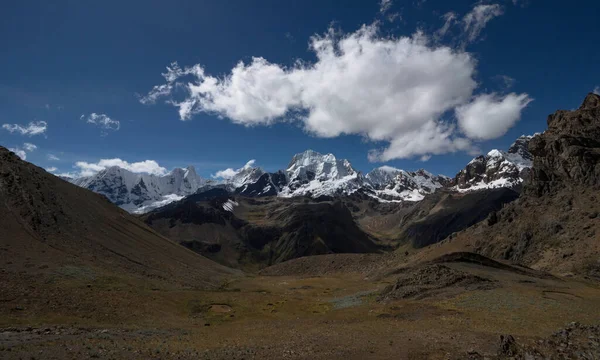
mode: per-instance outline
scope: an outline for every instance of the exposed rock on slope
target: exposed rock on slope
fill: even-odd
[[[484,156],[482,155],[475,158],[462,170],[456,175],[452,182],[456,191],[463,192],[485,189],[489,189],[505,187],[512,188],[519,186],[527,176],[532,165],[533,156],[527,149],[528,143],[538,134],[531,136],[520,136],[511,146],[507,152],[494,149]]]
[[[312,197],[329,196],[339,194],[349,194],[362,187],[364,180],[363,176],[353,168],[348,160],[342,159],[338,159],[332,154],[328,154],[324,155],[311,150],[294,155],[286,171],[289,182],[279,195],[285,197],[303,196],[307,195]]]
[[[531,176],[520,199],[508,205],[494,216],[493,221],[482,222],[459,235],[449,243],[444,244],[443,248],[467,246],[484,255],[510,260],[537,268],[562,273],[579,273],[600,278],[600,267],[597,260],[600,255],[600,192],[600,96],[590,93],[579,109],[572,111],[559,110],[548,118],[548,130],[531,140],[529,147],[534,157]]]
[[[113,166],[88,177],[69,179],[73,184],[83,187],[105,196],[112,202],[130,212],[145,212],[194,193],[201,187],[210,184],[207,180],[200,177],[192,166],[185,169],[177,168],[167,175],[161,176],[149,174],[135,173],[117,166]]]
[[[345,159],[338,159],[332,154],[323,154],[310,150],[294,155],[286,170],[268,173],[253,165],[254,161],[250,161],[225,180],[205,180],[196,174],[194,168],[176,169],[164,176],[134,173],[121,168],[113,167],[103,170],[92,176],[68,180],[76,184],[107,196],[112,202],[133,213],[145,213],[194,193],[217,187],[227,189],[230,193],[246,197],[257,197],[278,196],[287,198],[307,196],[312,198],[350,196],[358,192],[383,203],[417,202],[440,189],[462,192],[503,187],[519,187],[531,164],[531,156],[526,147],[532,136],[522,136],[506,151],[493,150],[486,155],[475,158],[454,179],[441,175],[434,175],[422,169],[412,172],[402,170],[387,166],[376,168],[364,176]]]
[[[435,176],[423,169],[413,172],[409,172],[391,167],[387,166],[383,166],[368,173],[365,177],[368,183],[374,190],[377,198],[385,200],[410,201],[419,201],[423,199],[425,195],[433,193],[437,190],[445,187],[450,184],[451,179],[442,175]]]
[[[493,288],[494,284],[491,280],[442,264],[427,264],[418,267],[404,270],[399,276],[393,285],[390,285],[383,290],[378,299],[380,301],[386,301],[409,298],[420,299],[435,295],[443,291],[454,290],[484,290]]]
[[[527,193],[540,196],[558,191],[562,189],[582,186],[597,189],[600,184],[600,96],[590,93],[585,99],[580,108],[575,111],[560,110],[548,117],[548,129],[543,135],[536,138],[530,143],[530,150],[535,157],[533,171],[530,184],[527,188]]]
[[[275,196],[281,192],[287,184],[287,179],[285,173],[281,171],[274,173],[264,173],[255,181],[246,183],[234,190],[234,193],[238,195],[250,197],[256,197]]]
[[[182,284],[190,286],[218,286],[221,277],[231,271],[186,249],[154,232],[139,220],[120,209],[102,196],[64,181],[29,163],[23,161],[4,148],[0,146],[0,230],[1,262],[7,272],[1,277],[6,281],[11,281],[13,275],[26,273],[41,277],[52,272],[59,273],[67,267],[77,267],[90,273],[99,272],[134,278],[167,280],[173,284]]]

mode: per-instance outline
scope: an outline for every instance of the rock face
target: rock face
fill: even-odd
[[[197,175],[193,167],[178,168],[163,176],[136,173],[117,167],[107,168],[92,176],[67,180],[77,185],[107,196],[112,202],[132,213],[145,213],[195,193],[218,187],[224,188],[233,194],[249,197],[279,196],[286,198],[305,196],[314,198],[346,196],[358,193],[381,202],[416,202],[441,189],[462,192],[505,187],[512,188],[519,187],[527,175],[532,163],[532,155],[526,148],[533,136],[521,136],[507,151],[493,150],[486,155],[475,158],[452,179],[443,175],[434,175],[425,170],[407,171],[387,166],[376,168],[364,176],[345,159],[338,159],[332,154],[323,154],[310,150],[294,155],[286,170],[269,173],[249,162],[225,180],[206,180]]]
[[[379,198],[390,201],[419,201],[423,199],[425,195],[430,194],[441,188],[446,187],[452,180],[444,175],[434,175],[423,169],[418,170],[414,172],[409,172],[391,167],[387,166],[383,166],[368,173],[365,177],[368,185],[373,188],[377,198]]]
[[[308,150],[294,156],[285,172],[289,181],[287,185],[279,195],[284,197],[305,196],[319,197],[320,196],[329,196],[339,194],[348,194],[362,187],[364,183],[364,177],[352,167],[349,161],[345,159],[338,159],[332,154],[328,154],[324,155],[312,150]]]
[[[486,189],[505,187],[513,188],[519,186],[529,175],[530,169],[532,165],[533,155],[528,151],[527,147],[531,140],[539,134],[529,136],[522,135],[512,144],[508,151],[492,150],[485,156],[481,155],[470,161],[464,169],[460,171],[452,181],[455,190],[462,192]]]
[[[597,218],[600,210],[600,96],[589,93],[578,110],[571,111],[559,110],[548,117],[548,130],[530,140],[529,150],[534,156],[532,169],[519,199],[507,205],[493,217],[462,232],[451,242],[466,244],[477,252],[487,256],[508,260],[529,266],[562,274],[568,273],[600,278],[600,265],[597,260],[600,255],[600,250],[597,245],[600,238],[600,223]]]
[[[548,130],[530,142],[529,149],[535,158],[530,184],[525,190],[530,194],[541,196],[568,187],[579,186],[596,187],[600,186],[600,96],[590,92],[578,110],[574,111],[560,110],[548,117]]]
[[[234,190],[235,193],[242,196],[253,197],[275,196],[281,192],[287,184],[287,179],[285,173],[281,171],[274,173],[264,173],[254,182],[249,182]]]
[[[167,175],[161,176],[149,174],[135,173],[117,166],[113,166],[88,177],[83,177],[69,180],[74,184],[88,189],[105,196],[112,202],[130,212],[135,212],[139,209],[149,210],[154,207],[164,205],[172,201],[178,200],[185,196],[195,193],[202,186],[208,185],[208,181],[200,177],[192,166],[185,169],[177,168]]]

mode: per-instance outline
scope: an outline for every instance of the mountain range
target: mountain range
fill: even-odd
[[[180,169],[161,177],[125,173],[116,167],[87,183],[127,204],[141,204],[171,194],[184,197],[138,217],[128,213],[102,195],[58,178],[0,146],[0,334],[0,358],[115,358],[139,359],[173,357],[185,359],[276,358],[398,358],[502,359],[599,358],[600,325],[591,325],[599,316],[600,244],[600,95],[589,94],[577,111],[558,111],[548,117],[548,130],[537,136],[520,138],[508,151],[493,151],[470,162],[455,178],[437,177],[423,171],[407,172],[385,166],[364,176],[343,160],[309,151],[295,156],[288,169],[270,174],[247,164],[226,182],[200,179],[192,168]],[[383,199],[384,192],[399,193],[413,189],[423,200]]]
[[[311,197],[349,195],[358,191],[380,202],[407,202],[421,201],[425,196],[439,189],[446,189],[450,191],[463,192],[504,187],[513,188],[519,187],[532,165],[532,156],[526,148],[533,136],[520,136],[507,151],[493,150],[486,155],[478,156],[470,162],[453,178],[442,175],[434,175],[425,170],[407,171],[387,166],[376,168],[365,175],[353,168],[347,159],[338,159],[332,154],[323,154],[310,150],[294,155],[286,169],[271,173],[249,163],[224,180],[206,179],[198,175],[193,166],[178,168],[163,176],[137,173],[115,166],[107,168],[91,176],[66,179],[74,184],[104,195],[115,204],[132,213],[145,213],[200,191],[218,187],[237,195],[251,197],[278,196],[286,198],[305,196]]]

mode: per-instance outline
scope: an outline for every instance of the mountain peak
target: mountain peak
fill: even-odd
[[[600,107],[600,95],[593,93],[588,93],[582,104],[579,109],[582,110],[587,110]]]

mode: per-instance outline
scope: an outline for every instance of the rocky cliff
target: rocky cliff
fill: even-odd
[[[574,111],[560,110],[548,117],[548,130],[530,142],[529,149],[534,156],[534,164],[530,183],[526,190],[529,195],[542,196],[549,193],[554,193],[564,188],[572,188],[578,186],[597,188],[600,184],[600,96],[590,92],[578,110]]]
[[[453,239],[447,239],[440,245],[443,249],[458,248],[470,249],[487,256],[498,258],[565,275],[573,274],[600,279],[600,214],[600,96],[590,93],[579,108],[573,111],[559,110],[548,117],[548,130],[532,139],[529,144],[529,150],[533,156],[533,165],[522,194],[518,200],[491,214],[487,219],[459,234]]]

